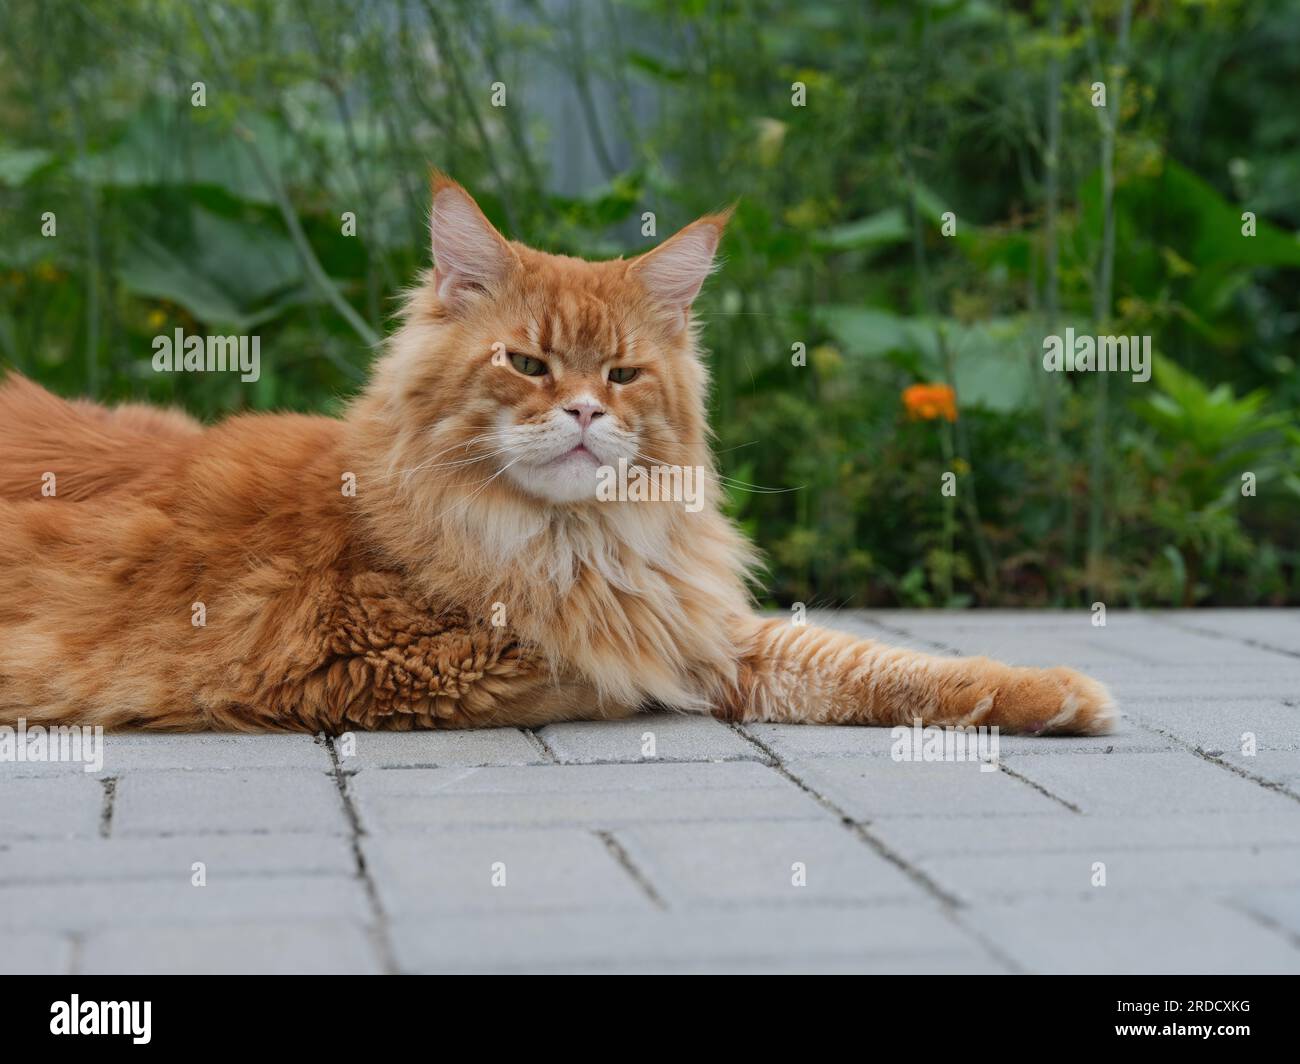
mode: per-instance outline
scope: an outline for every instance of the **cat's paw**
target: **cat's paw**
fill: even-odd
[[[1112,731],[1119,716],[1115,701],[1104,684],[1068,667],[1038,668],[1009,666],[986,658],[955,659],[948,683],[940,691],[939,702],[951,722],[963,726],[996,726],[1008,734],[1053,735],[1101,735]]]
[[[1048,669],[1033,670],[1037,682],[1033,684],[1033,705],[1037,711],[1023,720],[1023,730],[1030,734],[1057,735],[1100,735],[1112,732],[1119,717],[1116,702],[1106,686],[1097,680],[1068,667],[1056,667]]]

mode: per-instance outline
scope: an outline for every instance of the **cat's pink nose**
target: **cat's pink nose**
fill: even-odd
[[[603,408],[599,403],[584,401],[579,401],[572,406],[565,408],[565,412],[577,419],[581,428],[585,430],[595,418],[603,416],[605,412]]]

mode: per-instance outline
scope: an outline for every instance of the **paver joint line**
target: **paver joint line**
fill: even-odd
[[[1279,783],[1259,777],[1234,764],[1212,755],[1172,733],[1153,725],[1146,725],[1139,722],[1139,726],[1143,727],[1147,730],[1165,736],[1202,761],[1223,769],[1294,802],[1300,805],[1300,794],[1294,793]]]
[[[1300,651],[1294,651],[1263,641],[1243,636],[1237,636],[1214,629],[1203,628],[1162,615],[1156,615],[1153,619],[1160,623],[1166,624],[1175,629],[1204,635],[1289,657],[1300,658]]]
[[[537,748],[550,763],[559,764],[560,760],[553,749],[535,729],[527,727],[520,729],[528,740]]]
[[[1008,766],[1005,761],[1000,761],[998,770],[1019,781],[1061,805],[1073,813],[1081,815],[1082,811],[1077,805],[1062,797],[1053,793],[1050,789],[1023,775]]]
[[[1015,974],[1023,974],[1024,970],[1014,959],[1003,951],[979,929],[968,926],[962,919],[963,903],[941,887],[930,877],[870,832],[866,825],[856,821],[834,803],[810,787],[790,770],[778,753],[749,732],[743,725],[730,725],[761,750],[775,768],[838,817],[841,824],[860,842],[896,867],[938,902],[945,916],[979,944],[991,956],[1007,970]]]
[[[384,971],[390,974],[397,973],[398,967],[394,949],[389,937],[387,920],[376,884],[370,874],[360,840],[363,833],[363,827],[348,790],[348,777],[341,769],[337,751],[332,737],[326,737],[325,744],[334,767],[334,777],[342,804],[351,829],[351,846],[356,874],[361,881],[371,908],[374,922],[371,932],[371,939],[380,957]]]
[[[955,909],[961,906],[959,900],[946,892],[921,871],[869,832],[864,825],[853,818],[842,808],[807,783],[790,770],[778,754],[752,735],[745,733],[748,739],[765,752],[775,770],[833,814],[846,829],[875,852],[898,867],[944,906]]]
[[[668,906],[664,899],[656,890],[652,882],[636,864],[612,831],[599,830],[594,833],[603,843],[617,862],[658,909],[665,910]]]
[[[109,838],[111,831],[117,783],[116,777],[107,777],[100,780],[103,788],[103,802],[99,828],[99,833],[102,838]]]

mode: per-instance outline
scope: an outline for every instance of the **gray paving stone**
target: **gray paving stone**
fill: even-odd
[[[8,762],[0,762],[0,779],[87,777],[95,781],[111,775],[108,771],[95,771],[93,765],[87,770],[85,761],[68,761]]]
[[[1252,733],[1258,750],[1300,751],[1300,705],[1289,706],[1279,701],[1257,700],[1232,700],[1167,702],[1135,699],[1126,706],[1126,712],[1142,723],[1158,729],[1202,750],[1216,750],[1229,753],[1241,750],[1244,733]],[[1291,758],[1300,770],[1300,754]]]
[[[1181,629],[1214,634],[1218,636],[1251,641],[1293,654],[1300,655],[1300,611],[1292,609],[1252,609],[1248,610],[1218,609],[1211,611],[1196,611],[1189,614],[1166,614],[1170,624]]]
[[[73,948],[70,938],[55,933],[0,930],[0,975],[57,975],[70,973],[73,956]]]
[[[615,833],[633,861],[672,908],[700,905],[731,907],[754,903],[797,906],[892,901],[926,901],[929,895],[893,863],[885,859],[840,824],[824,821],[802,822],[772,821],[680,825],[643,825]]]
[[[1293,795],[1300,797],[1300,752],[1292,751],[1261,750],[1253,755],[1242,755],[1239,750],[1230,750],[1216,759],[1236,767],[1252,776],[1277,784]]]
[[[1179,669],[1134,671],[1105,667],[1093,671],[1096,678],[1107,683],[1122,706],[1140,701],[1184,703],[1215,703],[1229,699],[1280,702],[1294,700],[1300,685],[1300,669],[1293,668],[1284,657],[1269,659],[1265,665],[1242,665],[1202,652],[1197,664],[1187,663]]]
[[[981,930],[1002,950],[1031,972],[1073,974],[1271,974],[1300,972],[1300,951],[1282,935],[1220,902],[1201,898],[1172,898],[1166,895],[1144,899],[1126,895],[1098,893],[1087,900],[1051,899],[985,904],[963,912],[962,921]]]
[[[136,732],[109,732],[102,736],[102,767],[89,774],[97,778],[114,777],[141,772],[270,769],[306,769],[324,772],[332,771],[332,763],[323,740],[307,735],[260,735],[208,733],[178,735]],[[0,763],[0,776],[29,777],[65,776],[71,774],[87,774],[84,762]]]
[[[359,880],[335,875],[242,877],[208,882],[206,887],[196,887],[187,879],[0,886],[0,928],[44,929],[82,931],[100,928],[217,925],[251,921],[346,920],[363,924],[371,917],[364,890]]]
[[[937,641],[963,654],[982,654],[1025,665],[1066,664],[1089,672],[1110,685],[1123,708],[1135,697],[1182,701],[1213,700],[1229,689],[1234,697],[1280,699],[1300,691],[1300,658],[1285,657],[1274,651],[1234,643],[1213,635],[1176,629],[1154,620],[1135,620],[1111,610],[1106,628],[1088,628],[1086,634],[1073,619],[1066,628],[1050,614],[1012,614],[1001,619],[991,614],[941,614],[934,618],[881,616],[882,623],[892,626],[904,625],[913,638]]]
[[[280,832],[347,833],[349,829],[335,781],[324,773],[293,770],[274,772],[141,773],[118,781],[112,823],[113,835],[203,834],[215,832]]]
[[[104,773],[111,776],[142,771],[283,769],[309,769],[327,773],[333,767],[327,748],[322,741],[308,735],[255,735],[215,733],[207,734],[161,735],[136,733],[109,733],[104,736]]]
[[[1292,888],[1269,887],[1236,892],[1231,899],[1232,905],[1254,915],[1267,925],[1275,927],[1288,936],[1294,945],[1300,946],[1300,892]]]
[[[0,838],[82,838],[98,836],[104,799],[104,789],[101,782],[81,772],[58,777],[16,778],[8,776],[0,766]]]
[[[1020,666],[1039,667],[1067,666],[1089,672],[1149,668],[1153,665],[1151,661],[1116,639],[1099,638],[1088,642],[1076,638],[1074,632],[1064,637],[1046,632],[992,633],[970,629],[929,629],[927,633],[928,638],[951,647],[965,656],[984,656]]]
[[[1022,855],[1072,853],[1102,848],[1117,851],[1269,849],[1300,847],[1300,804],[1293,811],[1281,808],[1265,813],[1185,813],[1136,817],[1125,814],[1075,816],[1054,814],[973,818],[930,817],[885,819],[872,822],[870,833],[895,852],[913,861],[948,855],[999,856],[1012,868]]]
[[[555,753],[559,761],[565,764],[615,762],[763,760],[761,751],[722,722],[709,717],[669,713],[653,713],[618,721],[566,723],[549,725],[539,731],[539,736]],[[647,749],[654,750],[653,755],[644,754]]]
[[[1102,736],[1049,736],[1003,735],[999,736],[999,755],[1003,758],[1019,758],[1027,755],[1082,754],[1118,755],[1130,753],[1147,753],[1177,750],[1178,746],[1172,739],[1142,727],[1130,720],[1121,720],[1116,730],[1110,734]]]
[[[335,921],[314,923],[267,922],[198,927],[189,926],[113,929],[86,936],[78,968],[82,974],[249,974],[286,975],[377,974],[382,970],[374,945],[365,929],[356,923]]]
[[[808,622],[845,631],[892,646],[908,647],[932,653],[995,657],[1013,664],[1043,667],[1061,665],[1090,669],[1107,664],[1120,667],[1153,664],[1153,660],[1133,651],[1129,643],[1092,627],[1085,613],[1044,625],[1038,622],[1039,614],[1018,614],[1013,624],[980,624],[981,617],[935,610],[936,617],[896,617],[890,614],[810,613]]]
[[[817,970],[821,964],[848,963],[885,968],[908,966],[942,971],[974,965],[997,971],[997,963],[969,933],[956,925],[937,907],[883,904],[854,910],[827,908],[752,908],[741,911],[657,912],[583,915],[578,913],[459,916],[433,921],[395,923],[392,937],[402,970],[419,972],[566,971],[623,971],[663,969],[721,971],[739,967],[800,964]]]
[[[1211,701],[1229,692],[1233,698],[1295,699],[1300,693],[1300,658],[1231,641],[1211,633],[1172,627],[1153,616],[1110,610],[1105,628],[1093,628],[1088,611],[1057,612],[937,611],[874,611],[870,613],[809,614],[811,620],[882,641],[928,649],[932,640],[965,655],[986,655],[1019,664],[1042,666],[1061,664],[1082,668],[1110,685],[1123,708],[1135,697],[1169,701]],[[1294,610],[1286,612],[1288,622],[1300,627]],[[1204,611],[1192,617],[1215,616],[1219,611]]]
[[[676,961],[671,964],[637,964],[617,968],[620,973],[653,975],[664,974],[760,975],[961,975],[1004,974],[993,960],[973,950],[967,953],[952,953],[900,956],[895,954],[881,955],[859,961],[843,960],[772,960],[722,963],[716,962]]]
[[[840,610],[843,616],[860,616],[910,629],[926,624],[1020,630],[1031,628],[1072,631],[1083,625],[1091,627],[1091,611],[1082,608],[1068,609],[1047,608],[1027,610],[989,608],[965,609],[905,609]],[[1110,608],[1107,615],[1109,624],[1154,624],[1154,613]]]
[[[788,766],[794,775],[856,820],[865,821],[881,818],[935,816],[968,817],[1030,813],[1072,815],[1065,807],[1003,771],[982,772],[976,763],[895,762],[887,757],[826,758],[791,761]],[[1098,761],[1107,760],[1090,755],[1076,755]],[[1039,761],[1057,762],[1063,758],[1043,758]]]
[[[896,639],[892,631],[903,632],[915,639],[942,643],[965,655],[988,655],[1033,665],[1089,663],[1178,664],[1187,661],[1186,653],[1177,656],[1178,635],[1149,616],[1113,610],[1108,611],[1105,626],[1094,626],[1091,610],[1002,612],[982,611],[890,611],[867,614],[865,618],[890,634],[873,636],[890,642]]]
[[[632,765],[589,765],[462,769],[364,771],[353,780],[353,791],[364,827],[372,834],[436,827],[613,827],[638,822],[755,819],[814,819],[829,815],[811,798],[765,765],[747,761],[718,764],[662,763]]]
[[[1099,757],[1083,754],[1017,760],[1015,770],[1085,812],[1148,816],[1166,813],[1215,812],[1290,811],[1293,801],[1187,752],[1168,753],[1134,753],[1116,757]]]
[[[408,732],[356,732],[337,737],[335,743],[341,769],[348,772],[371,768],[458,767],[543,764],[549,760],[538,746],[521,731],[513,728]]]
[[[896,742],[889,727],[825,727],[813,725],[748,724],[742,726],[744,731],[784,760],[821,757],[837,757],[890,756]],[[1086,737],[999,735],[999,756],[1032,754],[1087,753],[1111,754],[1132,751],[1153,751],[1178,749],[1173,740],[1123,721],[1116,732],[1106,736]]]
[[[457,912],[586,911],[653,908],[650,897],[623,868],[602,839],[589,831],[565,829],[553,831],[467,831],[425,832],[415,836],[385,836],[363,840],[367,865],[378,887],[385,912],[394,917]]]
[[[1178,895],[1213,894],[1250,887],[1283,885],[1300,889],[1300,848],[1282,848],[1265,850],[1165,849],[1139,850],[1094,846],[1067,853],[1020,853],[1011,861],[1005,854],[939,857],[922,860],[919,867],[950,894],[969,902],[993,899],[1037,898],[1048,895],[1088,896],[1103,893],[1144,899],[1161,893]],[[1094,886],[1092,882],[1098,864],[1104,865],[1105,886]]]
[[[352,875],[356,866],[349,839],[342,836],[302,834],[252,834],[248,835],[202,835],[183,837],[121,837],[74,840],[29,840],[0,842],[0,884],[29,884],[53,882],[100,882],[135,879],[190,879],[195,861],[204,864],[209,883],[235,876],[287,874],[323,874]]]
[[[815,757],[854,757],[875,756],[888,757],[894,744],[889,727],[826,727],[815,725],[752,723],[740,726],[742,730],[771,751],[781,760]]]

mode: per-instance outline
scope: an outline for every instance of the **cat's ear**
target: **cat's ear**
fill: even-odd
[[[681,314],[683,323],[691,305],[699,293],[704,282],[714,268],[714,257],[723,232],[732,212],[730,208],[724,212],[705,216],[692,223],[652,250],[632,261],[628,274],[640,281],[649,296],[658,303]]]
[[[432,175],[431,239],[435,266],[434,281],[439,299],[452,308],[474,293],[490,292],[503,281],[517,261],[515,254],[503,237],[498,233],[466,190],[453,180],[436,171]]]

